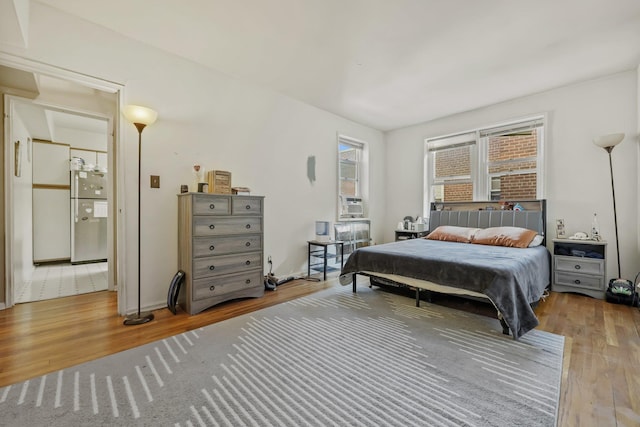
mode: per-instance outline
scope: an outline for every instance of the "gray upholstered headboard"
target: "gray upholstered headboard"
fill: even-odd
[[[433,231],[439,225],[450,225],[481,228],[504,226],[515,226],[533,230],[546,237],[546,200],[536,200],[519,202],[526,210],[519,211],[509,210],[501,210],[498,202],[470,202],[458,203],[454,202],[444,203],[432,203],[429,220],[429,230]]]

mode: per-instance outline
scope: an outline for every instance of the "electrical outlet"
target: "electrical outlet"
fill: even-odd
[[[160,188],[160,176],[152,175],[150,177],[150,187],[153,188]]]

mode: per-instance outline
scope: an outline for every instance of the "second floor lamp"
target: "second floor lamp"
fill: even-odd
[[[141,135],[145,127],[154,123],[157,118],[157,112],[149,108],[136,105],[127,105],[123,111],[124,116],[131,122],[132,122],[138,131],[138,255],[138,298],[137,313],[127,316],[124,321],[124,325],[137,325],[146,323],[153,320],[154,316],[152,312],[141,313],[141,219],[141,168],[142,146]]]

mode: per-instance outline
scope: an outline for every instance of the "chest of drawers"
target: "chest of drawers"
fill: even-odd
[[[259,297],[264,294],[263,273],[263,196],[237,196],[202,193],[186,193],[178,195],[178,267],[185,272],[185,280],[178,299],[179,305],[188,313],[195,314],[224,301],[238,298]]]
[[[605,262],[606,248],[606,242],[598,241],[587,241],[563,239],[553,239],[553,277],[552,290],[558,292],[575,292],[604,300],[606,284]]]

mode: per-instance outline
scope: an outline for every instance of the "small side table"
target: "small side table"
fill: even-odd
[[[606,275],[606,241],[559,239],[553,239],[552,291],[559,292],[574,292],[605,300],[605,291],[607,286]]]
[[[337,252],[339,247],[340,253],[340,264],[342,269],[344,262],[344,243],[341,241],[335,241],[335,240],[323,242],[315,240],[310,240],[308,243],[308,273],[307,277],[310,277],[312,266],[318,266],[323,265],[323,280],[326,281],[328,252],[328,247],[332,245],[336,246],[336,257],[338,256]],[[321,263],[311,264],[311,257],[323,259]]]

